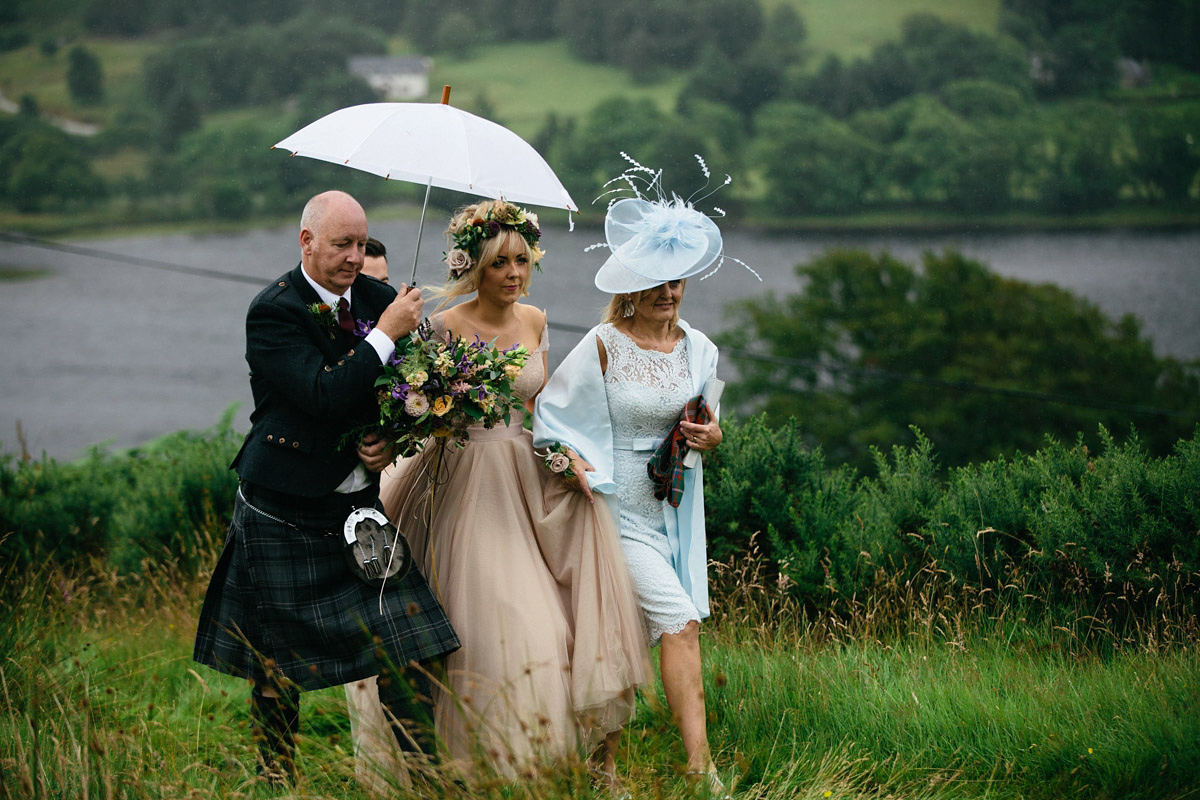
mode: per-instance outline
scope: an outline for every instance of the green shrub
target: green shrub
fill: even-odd
[[[221,536],[231,517],[238,477],[228,467],[243,438],[231,430],[228,416],[216,429],[204,434],[181,432],[164,437],[131,454],[134,498],[118,507],[110,527],[108,549],[109,562],[120,571],[138,571],[143,560],[174,560],[192,570],[210,550],[211,539]]]
[[[16,461],[12,455],[4,455],[0,467],[0,560],[22,567],[34,566],[51,559],[66,564],[102,555],[108,540],[109,525],[118,506],[131,490],[128,462],[116,459],[95,448],[88,457],[74,464],[60,464],[49,458],[26,462]]]
[[[743,422],[723,421],[724,443],[706,457],[705,499],[710,557],[722,560],[732,554],[747,551],[754,533],[763,533],[764,554],[778,565],[779,572],[796,584],[798,595],[810,601],[823,597],[833,583],[854,572],[859,552],[844,541],[839,531],[852,509],[854,472],[848,466],[827,470],[821,450],[810,450],[803,444],[795,419],[775,430],[768,429],[762,415]]]
[[[193,568],[208,539],[221,533],[231,515],[237,476],[227,468],[242,438],[231,430],[232,408],[213,430],[200,434],[184,432],[172,434],[146,446],[121,454],[108,454],[97,447],[85,460],[63,465],[51,459],[22,463],[9,454],[0,463],[0,564],[28,568],[52,559],[65,567],[97,558],[122,572],[139,571],[144,559],[173,560]]]
[[[877,476],[858,478],[847,468],[827,469],[820,451],[805,448],[794,421],[772,431],[761,416],[744,422],[724,421],[725,443],[707,457],[705,490],[710,556],[723,562],[749,555],[753,535],[778,576],[786,576],[795,598],[810,607],[825,607],[835,594],[865,602],[871,595],[937,580],[931,598],[949,592],[991,609],[1043,607],[1065,620],[1087,618],[1097,625],[1139,623],[1167,604],[1187,617],[1197,615],[1200,565],[1200,428],[1164,459],[1149,456],[1134,432],[1123,445],[1100,427],[1101,453],[1090,453],[1080,436],[1072,445],[1049,439],[1038,452],[952,469],[944,479],[930,440],[918,430],[914,447],[894,447],[889,456],[874,451]]]

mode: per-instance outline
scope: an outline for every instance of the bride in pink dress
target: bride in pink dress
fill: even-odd
[[[421,454],[404,460],[383,473],[380,498],[390,519],[408,536],[415,561],[436,592],[463,644],[448,660],[435,699],[435,726],[446,761],[469,776],[492,772],[511,777],[530,773],[532,767],[591,754],[604,742],[602,772],[613,782],[612,754],[621,728],[632,717],[635,688],[649,680],[650,672],[641,614],[620,546],[615,522],[603,499],[590,493],[579,461],[572,480],[550,471],[524,428],[525,409],[514,408],[510,425],[473,429],[464,448],[431,441]],[[541,256],[536,217],[504,201],[485,201],[459,211],[448,227],[450,280],[444,291],[448,298],[474,296],[431,317],[435,334],[494,342],[501,350],[521,343],[531,354],[514,387],[528,410],[547,379],[548,334],[544,312],[517,301],[527,293],[532,270]],[[391,740],[371,733],[381,714],[373,690],[348,686],[360,775],[371,782],[370,772],[392,764],[378,746]]]

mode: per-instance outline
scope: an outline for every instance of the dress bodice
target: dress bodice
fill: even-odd
[[[681,339],[670,353],[642,349],[630,338],[610,324],[603,324],[597,332],[607,354],[607,367],[604,378],[614,439],[618,441],[651,438],[660,440],[665,437],[677,420],[692,393],[692,386],[686,337]]]
[[[541,339],[536,348],[532,349],[524,366],[513,384],[514,392],[523,402],[537,394],[546,381],[545,360],[542,355],[548,350],[548,326],[544,326],[541,332]],[[434,334],[448,342],[452,334],[445,326],[444,313],[439,312],[430,318]],[[513,406],[509,427],[522,426],[526,411],[523,406]],[[455,336],[464,336],[460,333],[454,333]]]

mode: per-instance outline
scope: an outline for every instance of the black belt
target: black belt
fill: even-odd
[[[378,496],[378,486],[374,484],[356,492],[350,493],[332,492],[322,496],[311,497],[276,491],[247,481],[242,481],[241,488],[244,498],[251,504],[270,507],[280,511],[289,511],[305,514],[315,514],[348,515],[354,508],[375,507]]]

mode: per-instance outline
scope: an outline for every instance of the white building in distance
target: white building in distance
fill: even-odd
[[[432,59],[425,57],[403,56],[355,56],[348,59],[348,68],[351,73],[363,78],[386,101],[410,101],[422,99],[429,94],[429,74],[432,67]]]

